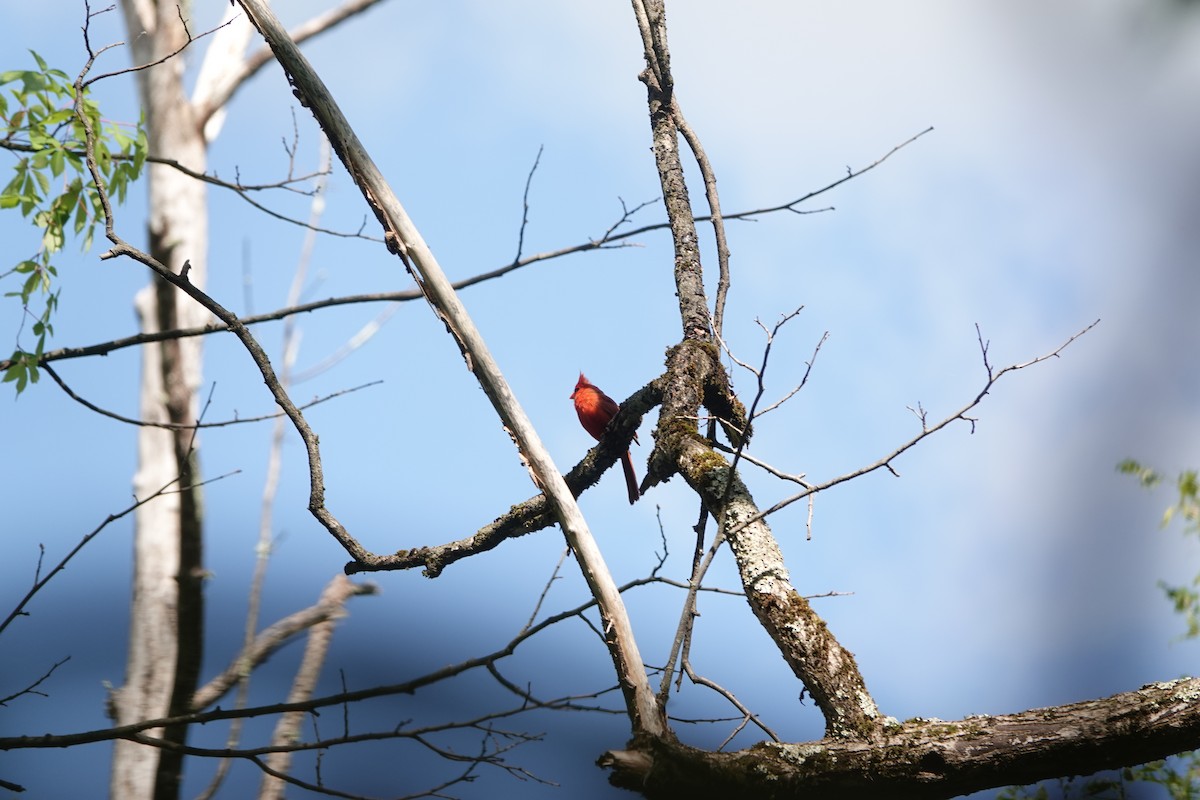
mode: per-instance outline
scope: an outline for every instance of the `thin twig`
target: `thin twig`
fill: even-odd
[[[533,625],[542,606],[554,582],[560,579],[559,574],[563,565],[571,551],[569,547],[565,547],[562,552],[551,574],[543,588],[537,600],[529,618],[525,625],[521,630],[526,631]]]
[[[51,676],[57,668],[70,660],[71,656],[68,655],[52,665],[45,673],[28,686],[6,697],[0,697],[0,707],[3,707],[13,700],[24,695],[36,695],[44,697],[49,697],[46,693],[37,690],[37,687]]]
[[[967,415],[974,408],[979,405],[997,381],[1007,374],[1027,368],[1053,358],[1059,358],[1065,348],[1099,324],[1099,318],[1073,335],[1051,352],[1021,363],[1013,364],[996,372],[987,361],[987,347],[980,338],[980,342],[988,378],[984,386],[971,401],[933,426],[923,421],[921,433],[903,443],[881,458],[872,463],[824,482],[806,487],[803,491],[782,500],[739,523],[734,530],[738,530],[770,515],[795,502],[879,469],[886,469],[897,475],[891,464],[893,460],[925,439],[954,422],[960,420],[968,422],[974,432],[975,420]]]
[[[780,407],[803,388],[807,383],[819,352],[829,337],[829,332],[825,331],[817,343],[809,360],[805,362],[806,369],[797,385],[780,399],[755,413],[755,420],[768,413]]]
[[[186,41],[176,50],[150,62],[96,75],[80,83],[78,88],[83,89],[99,81],[114,77],[146,70],[164,63],[180,54],[195,42],[212,34],[228,25],[228,21],[195,36],[189,31],[182,15],[182,7],[178,7],[180,21],[186,34]],[[85,46],[89,55],[89,66],[100,55],[112,48],[123,45],[125,43],[114,43],[106,46],[97,51],[93,50],[91,45],[87,26],[83,28]],[[89,18],[92,16],[89,3],[85,0],[85,9]]]
[[[118,512],[110,514],[96,527],[82,538],[46,575],[37,579],[27,593],[17,604],[0,625],[1,634],[15,618],[24,614],[24,608],[41,589],[51,580],[93,539],[110,524],[119,520],[131,513],[141,506],[154,500],[161,496],[214,483],[232,475],[239,474],[241,470],[236,470],[199,482],[190,486],[172,489],[178,482],[178,477],[170,481],[153,493]]]
[[[516,253],[512,263],[516,264],[520,262],[523,250],[526,230],[528,225],[529,205],[529,196],[533,178],[540,163],[540,159],[544,149],[544,145],[540,145],[533,164],[530,169],[526,179],[522,200],[522,219],[519,228]]]
[[[752,722],[774,741],[778,742],[782,741],[778,735],[760,719],[758,715],[751,711],[731,692],[710,679],[696,673],[689,662],[685,661],[683,666],[690,680],[694,683],[710,689],[721,695],[743,715],[741,723],[717,749],[722,750],[745,726],[747,722]]]
[[[85,407],[97,413],[120,422],[141,427],[149,427],[173,430],[195,430],[205,428],[215,428],[285,418],[284,411],[244,418],[237,417],[227,420],[212,422],[178,423],[158,422],[134,419],[100,407],[75,393],[57,373],[47,364],[42,364],[40,368],[46,371],[69,397]],[[299,406],[302,411],[338,397],[383,383],[382,379],[334,392],[314,399]]]

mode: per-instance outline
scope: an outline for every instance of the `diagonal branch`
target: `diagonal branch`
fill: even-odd
[[[351,596],[376,594],[378,588],[371,583],[361,584],[352,583],[343,576],[337,576],[329,583],[316,604],[281,619],[260,632],[235,656],[222,672],[196,691],[191,702],[192,709],[201,710],[214,704],[229,691],[247,674],[292,640],[295,635],[343,616],[345,603]]]
[[[456,291],[501,277],[529,265],[577,253],[636,246],[635,243],[623,241],[640,233],[667,228],[665,223],[646,226],[621,233],[614,232],[646,204],[641,204],[631,209],[624,209],[621,218],[610,226],[599,238],[531,255],[504,266],[456,281],[451,285]],[[86,346],[61,348],[44,353],[38,363],[108,354],[120,349],[156,342],[229,331],[228,325],[218,322],[189,328],[141,333],[118,339]],[[278,320],[331,307],[378,302],[405,302],[424,298],[420,288],[334,297],[286,307],[270,312],[238,318],[241,323],[248,326]],[[357,234],[337,234],[378,242],[383,239]],[[0,371],[8,369],[15,362],[11,359],[0,359]],[[159,159],[172,167],[175,162]],[[315,230],[311,225],[300,223],[309,230]],[[330,232],[317,228],[318,232]]]
[[[131,418],[98,406],[75,392],[48,364],[40,364],[41,368],[47,372],[68,397],[92,411],[104,416],[126,424],[172,430],[193,430],[259,422],[271,419],[279,419],[285,415],[281,412],[277,412],[250,417],[241,417],[213,422],[177,423],[151,421]],[[337,391],[324,396],[316,398],[298,407],[303,410],[344,395],[382,383],[381,379],[354,387]]]
[[[234,473],[228,473],[191,485],[176,486],[180,482],[178,477],[161,486],[157,491],[137,500],[122,510],[109,514],[100,524],[87,534],[44,576],[37,576],[32,586],[0,624],[0,634],[18,617],[29,615],[24,609],[38,592],[52,579],[66,568],[67,564],[93,539],[109,525],[132,513],[142,506],[172,492],[185,491],[220,480]],[[41,563],[39,559],[39,574]]]
[[[672,446],[677,455],[678,470],[716,521],[735,558],[748,604],[797,678],[804,684],[825,717],[826,735],[837,738],[871,739],[878,733],[883,721],[851,653],[844,649],[804,597],[793,586],[778,543],[734,467],[694,436],[676,436]],[[709,349],[679,347],[672,358],[686,363],[685,375],[702,376],[720,369]]]
[[[253,24],[259,30],[286,73],[302,103],[311,110],[383,228],[389,250],[399,257],[417,282],[435,312],[459,346],[468,368],[473,372],[548,497],[568,541],[576,553],[583,575],[599,604],[605,639],[622,687],[633,733],[659,736],[666,732],[665,721],[652,693],[625,608],[611,576],[577,504],[470,317],[433,254],[320,79],[263,0],[239,0]]]

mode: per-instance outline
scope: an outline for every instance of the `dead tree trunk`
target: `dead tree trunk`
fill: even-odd
[[[202,359],[201,338],[186,338],[143,346],[139,418],[163,427],[141,427],[138,440],[138,468],[134,478],[134,493],[142,498],[175,481],[178,489],[138,508],[135,520],[134,570],[127,669],[124,685],[114,693],[112,706],[118,725],[189,711],[198,681],[203,649],[203,520],[195,430]],[[206,169],[205,114],[186,96],[183,82],[184,60],[177,54],[192,42],[176,3],[125,0],[123,7],[133,59],[138,65],[164,61],[137,73],[150,155],[171,159],[198,174]],[[190,282],[203,288],[207,273],[207,192],[204,184],[169,166],[151,163],[148,172],[148,252],[178,274],[187,266]],[[182,769],[182,754],[121,740],[114,746],[111,795],[124,798],[177,798]],[[137,295],[135,304],[143,332],[191,327],[207,322],[208,312],[156,277]],[[244,24],[222,28],[209,51],[209,57],[222,57],[233,40],[245,48]],[[171,742],[183,744],[187,731],[183,726],[154,732]],[[198,96],[211,81],[208,77],[197,86]]]

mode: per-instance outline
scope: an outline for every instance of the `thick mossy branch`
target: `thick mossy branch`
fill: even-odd
[[[885,797],[900,800],[938,800],[991,788],[1138,764],[1200,747],[1200,677],[1144,686],[1143,688],[1107,698],[998,716],[976,716],[954,721],[916,719],[886,726],[874,742],[839,740],[789,744],[764,743],[733,753],[708,752],[671,742],[639,743],[641,749],[606,753],[599,763],[612,768],[610,781],[654,800],[749,798],[775,800],[787,798],[852,800]]]
[[[825,717],[829,736],[868,740],[877,734],[882,720],[851,654],[841,646],[809,604],[793,587],[779,545],[763,519],[751,522],[760,512],[751,495],[727,460],[699,433],[698,418],[710,399],[725,413],[744,422],[745,413],[732,394],[715,345],[686,339],[667,353],[667,371],[662,380],[662,409],[654,432],[655,444],[649,463],[647,482],[658,482],[680,473],[728,535],[748,602],[797,678],[805,685]]]
[[[679,459],[680,471],[727,534],[749,605],[795,675],[803,683],[826,719],[826,736],[869,741],[878,735],[883,719],[865,685],[852,654],[843,648],[805,598],[793,586],[783,556],[772,533],[763,519],[747,523],[759,513],[750,492],[723,457],[697,440],[684,440]]]
[[[657,424],[653,432],[654,448],[648,461],[645,488],[668,480],[679,471],[678,454],[682,451],[681,442],[686,439],[704,440],[699,431],[698,422],[705,395],[705,388],[710,382],[713,371],[723,372],[715,345],[697,340],[686,340],[668,350],[666,360],[666,372],[658,381],[661,391],[661,408]]]
[[[737,448],[747,446],[753,432],[746,408],[733,392],[726,369],[721,368],[709,372],[704,388],[704,406],[712,416],[716,418],[732,447]]]

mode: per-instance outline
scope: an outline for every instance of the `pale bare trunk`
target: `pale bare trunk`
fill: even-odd
[[[134,571],[127,669],[124,685],[113,696],[117,724],[124,724],[186,710],[196,686],[203,639],[201,505],[197,481],[195,443],[191,431],[144,427],[140,430],[134,492],[140,498],[178,480],[180,490],[139,508],[135,520]],[[149,168],[149,251],[177,273],[188,261],[190,281],[203,288],[206,277],[207,216],[205,185],[162,165]],[[175,58],[139,73],[139,87],[151,154],[174,159],[195,171],[205,170],[207,148],[182,85],[183,59]],[[201,369],[200,338],[143,347],[140,417],[144,420],[188,425],[195,421]],[[152,747],[118,740],[114,750],[110,795],[123,798],[177,797],[181,768],[181,757]],[[188,40],[173,2],[154,9],[149,3],[126,0],[124,7],[134,61],[146,64],[176,50]],[[193,326],[204,322],[206,312],[157,279],[138,293],[135,304],[144,331]],[[186,729],[151,730],[148,734],[182,742]]]

